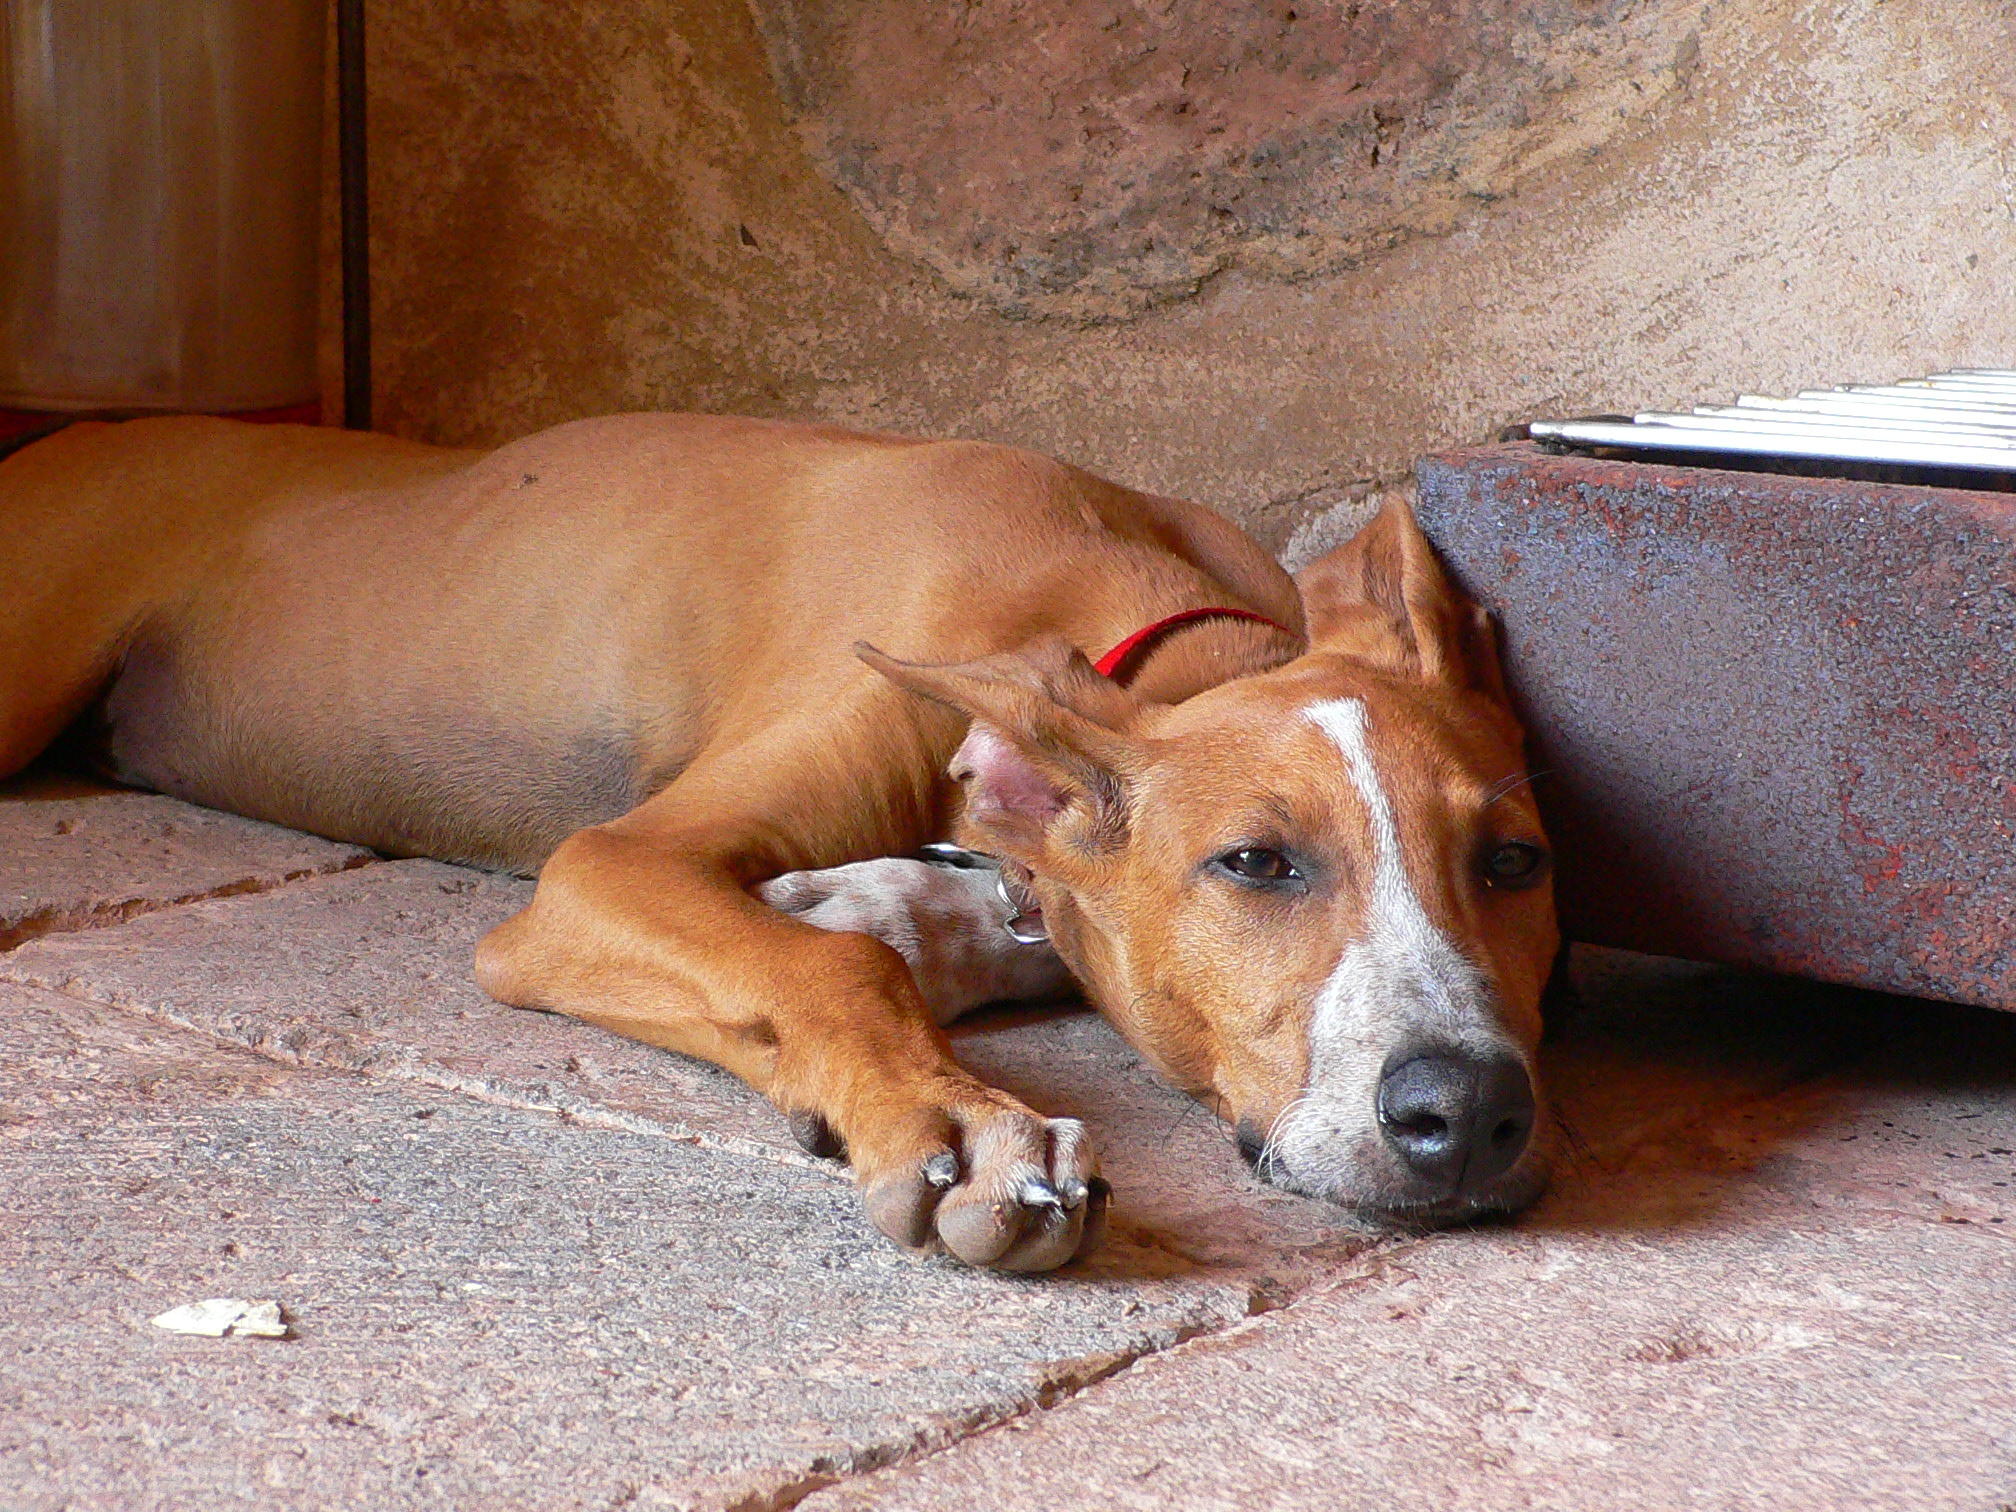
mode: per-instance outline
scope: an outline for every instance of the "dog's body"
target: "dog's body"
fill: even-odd
[[[1442,1216],[1519,1203],[1541,1179],[1528,1065],[1554,926],[1544,879],[1482,862],[1541,845],[1490,651],[1402,516],[1304,576],[1317,650],[1303,655],[1303,599],[1267,555],[1219,516],[1010,449],[709,417],[631,416],[571,424],[482,455],[337,432],[189,419],[74,426],[0,463],[0,776],[73,728],[119,780],[389,851],[540,873],[534,905],[483,941],[478,979],[502,1001],[552,1009],[724,1065],[845,1146],[883,1230],[984,1264],[1046,1269],[1088,1244],[1100,1186],[1082,1129],[1040,1117],[959,1069],[904,957],[872,935],[811,928],[789,911],[849,917],[844,885],[793,875],[904,854],[951,833],[1024,869],[1062,957],[1098,1004],[1172,1078],[1270,1138],[1267,1167],[1304,1190]],[[1459,1060],[1467,1092],[1429,1095],[1518,1137],[1509,1158],[1423,1155],[1392,1084],[1406,1066]],[[1184,610],[1223,607],[1265,617],[1197,620],[1143,648],[1123,689],[1076,657]],[[1009,985],[1044,981],[1049,957],[999,943],[966,954]],[[1364,1023],[1381,993],[1406,999],[1391,1031]],[[1396,786],[1395,758],[1425,741],[1425,769]]]

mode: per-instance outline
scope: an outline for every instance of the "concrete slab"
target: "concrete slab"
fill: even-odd
[[[2016,494],[1555,456],[1524,443],[1430,456],[1418,465],[1418,516],[1464,586],[1503,621],[1508,666],[1545,779],[1534,788],[1561,858],[1557,890],[1564,933],[1576,939],[2016,1010],[2016,800],[2016,621],[2007,585],[2016,577]]]
[[[139,1012],[296,1065],[369,1072],[610,1127],[625,1127],[811,1167],[776,1117],[732,1077],[697,1062],[655,1051],[564,1018],[505,1008],[481,993],[470,975],[474,946],[481,934],[525,905],[533,892],[530,882],[425,861],[398,861],[315,879],[264,896],[199,903],[137,919],[115,933],[49,937],[0,958],[0,981],[52,989]]]
[[[1335,1283],[1283,1309],[1144,1361],[1050,1411],[808,1498],[804,1508],[1282,1507],[1390,1504],[1490,1508],[1985,1508],[2009,1502],[2016,1466],[2016,1029],[2004,1016],[1628,958],[1590,957],[1581,974],[1590,1005],[1551,1057],[1574,1152],[1553,1194],[1517,1227],[1442,1235],[1368,1255]]]
[[[298,1065],[359,1071],[456,1091],[508,1106],[558,1113],[579,1123],[655,1134],[844,1177],[842,1169],[804,1154],[770,1106],[725,1072],[558,1017],[503,1008],[482,995],[469,973],[479,935],[526,903],[532,884],[428,861],[402,861],[312,880],[266,896],[202,903],[137,919],[114,933],[44,938],[0,959],[0,979],[126,1008]],[[1187,1274],[1224,1281],[1237,1296],[1286,1294],[1371,1241],[1335,1210],[1273,1192],[1250,1179],[1215,1119],[1190,1099],[1164,1086],[1105,1022],[1083,1012],[986,1016],[955,1033],[958,1051],[975,1069],[1049,1113],[1082,1115],[1093,1125],[1116,1196],[1109,1240],[1091,1267],[1096,1274]]]
[[[905,1257],[864,1227],[849,1189],[819,1175],[614,1129],[583,1126],[367,1076],[301,1070],[106,1006],[23,988],[0,988],[0,1400],[0,1504],[10,1508],[535,1506],[541,1509],[785,1505],[804,1485],[947,1441],[1245,1311],[1226,1289],[1114,1277],[1004,1278]],[[175,1337],[147,1323],[169,1306],[222,1296],[278,1299],[294,1329],[289,1341]]]
[[[0,786],[0,952],[44,934],[115,924],[153,910],[201,899],[263,891],[306,877],[338,871],[375,861],[373,852],[149,794],[38,773]]]
[[[2009,1245],[1976,1232],[1906,1222],[1836,1233],[1766,1223],[1742,1236],[1645,1236],[1596,1244],[1469,1237],[1424,1243],[1318,1299],[1154,1358],[1061,1409],[984,1436],[934,1460],[810,1498],[805,1510],[1064,1507],[1229,1509],[1397,1504],[1443,1508],[1983,1508],[2005,1504],[2016,1470],[2008,1429],[2016,1404]]]
[[[925,1506],[1338,1505],[1375,1497],[1460,1506],[1986,1506],[2016,1481],[2008,1424],[2016,1421],[2016,1255],[2016,1019],[1667,961],[1579,951],[1580,1003],[1545,1052],[1570,1151],[1555,1193],[1516,1227],[1397,1242],[1356,1231],[1331,1210],[1256,1186],[1205,1110],[1161,1083],[1091,1014],[994,1012],[954,1032],[965,1061],[1039,1107],[1093,1121],[1119,1194],[1112,1239],[1092,1264],[1046,1281],[1005,1281],[905,1258],[867,1230],[840,1169],[805,1157],[766,1104],[721,1072],[560,1019],[491,1004],[468,976],[475,938],[525,902],[530,884],[426,862],[392,862],[150,912],[118,927],[39,938],[0,958],[0,1461],[0,1506],[418,1505]],[[144,1320],[207,1296],[276,1296],[295,1320],[293,1341],[175,1339]]]

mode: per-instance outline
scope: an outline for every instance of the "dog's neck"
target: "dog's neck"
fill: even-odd
[[[1124,678],[1129,688],[1149,702],[1176,703],[1229,681],[1273,669],[1301,654],[1306,648],[1300,640],[1278,626],[1240,619],[1227,618],[1196,621],[1174,627],[1144,650],[1135,668]]]

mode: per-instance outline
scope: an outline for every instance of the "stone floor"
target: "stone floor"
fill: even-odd
[[[1547,1050],[1572,1152],[1550,1197],[1516,1225],[1410,1238],[1357,1232],[1324,1208],[1256,1186],[1203,1111],[1158,1085],[1102,1022],[1082,1013],[995,1015],[959,1032],[962,1056],[1042,1107],[1091,1119],[1118,1193],[1113,1236],[1089,1265],[1048,1279],[1002,1278],[906,1257],[866,1231],[843,1173],[801,1154],[773,1113],[725,1076],[560,1019],[497,1008],[468,981],[470,943],[524,900],[526,884],[423,862],[399,862],[158,799],[39,779],[0,790],[0,1508],[1205,1508],[2016,1508],[2016,1018],[1588,951],[1577,963],[1582,1005]],[[286,1340],[175,1336],[148,1319],[206,1297],[276,1298],[292,1328]]]

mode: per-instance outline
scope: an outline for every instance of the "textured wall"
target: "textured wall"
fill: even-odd
[[[963,5],[887,0],[373,0],[372,41],[379,419],[387,429],[438,440],[491,440],[583,414],[636,406],[719,409],[1016,441],[1230,509],[1271,542],[1311,549],[1355,512],[1325,510],[1398,484],[1418,453],[1541,414],[1620,408],[1973,363],[2016,363],[2016,7],[2007,0],[1358,0],[973,0]]]

